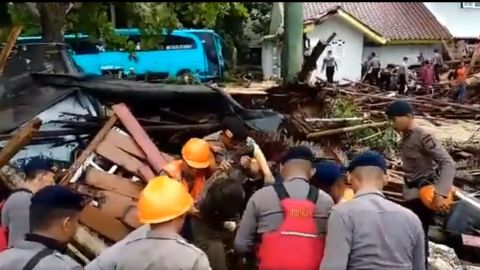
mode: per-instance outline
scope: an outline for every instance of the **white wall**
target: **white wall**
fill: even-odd
[[[405,56],[409,58],[409,63],[412,64],[418,63],[417,58],[421,51],[426,59],[431,59],[435,53],[433,51],[436,47],[440,52],[441,46],[439,43],[434,45],[387,45],[379,47],[364,47],[363,53],[362,60],[367,58],[367,57],[373,50],[380,59],[382,66],[386,66],[388,64],[401,64]]]
[[[333,54],[336,59],[338,66],[338,70],[334,76],[334,81],[343,81],[342,78],[347,78],[351,80],[361,80],[361,64],[363,52],[363,34],[358,31],[337,17],[334,17],[315,27],[313,31],[307,34],[312,48],[316,45],[319,39],[325,41],[334,31],[337,34],[334,40],[327,47],[317,62],[317,68],[313,73],[311,79],[315,80],[317,76],[325,80],[326,80],[325,72],[321,72],[323,60],[328,50],[332,50]],[[345,42],[340,46],[332,45],[336,42]]]
[[[444,25],[450,32],[454,37],[459,38],[477,38],[480,34],[480,9],[467,9],[469,8],[461,9],[461,2],[424,2],[427,8],[434,14],[438,21]]]

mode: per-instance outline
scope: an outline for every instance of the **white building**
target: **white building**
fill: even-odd
[[[425,6],[429,9],[440,23],[443,24],[456,39],[477,39],[480,35],[480,2],[424,2]]]
[[[361,80],[361,64],[371,52],[375,51],[383,66],[387,64],[400,64],[405,56],[409,58],[410,63],[416,63],[420,52],[427,59],[432,58],[434,49],[440,49],[442,45],[442,39],[452,39],[451,35],[446,28],[441,25],[423,3],[419,2],[304,2],[304,17],[305,31],[313,49],[319,40],[325,41],[334,31],[337,35],[327,47],[317,63],[317,68],[311,76],[314,80],[317,76],[325,80],[325,74],[321,72],[322,63],[327,51],[331,50],[338,63],[339,69],[333,80],[341,81],[345,78],[352,80]],[[270,27],[271,35],[264,39],[262,62],[264,73],[266,80],[272,76],[279,76],[278,61],[280,54],[279,43],[272,37],[279,36],[283,27],[283,19],[273,20],[276,17],[282,17],[283,3],[275,3],[272,14],[272,24],[277,24]]]

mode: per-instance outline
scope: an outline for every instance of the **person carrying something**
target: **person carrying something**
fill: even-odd
[[[353,199],[353,191],[345,182],[345,173],[344,175],[345,168],[333,162],[329,161],[322,161],[315,164],[315,173],[311,180],[311,183],[318,188],[324,191],[331,196],[336,203],[339,203]]]
[[[196,202],[202,192],[206,181],[216,165],[213,154],[208,143],[205,140],[197,138],[192,138],[183,145],[181,152],[181,159],[170,162],[164,167],[160,175],[165,175],[180,181],[187,189]],[[193,240],[190,216],[188,216],[181,234],[184,237],[188,240]],[[198,214],[198,210],[195,205],[190,210],[190,214],[194,215]]]
[[[259,248],[258,257],[260,270],[274,269],[279,270],[289,270],[318,269],[323,253],[323,240],[320,236],[325,233],[327,215],[334,203],[331,197],[324,192],[312,186],[309,181],[315,172],[312,164],[314,156],[309,147],[297,146],[290,149],[283,159],[281,171],[284,181],[271,186],[267,186],[257,191],[249,200],[241,220],[235,239],[235,249],[245,256],[251,268],[255,269],[256,261],[255,249]]]
[[[375,152],[367,151],[355,157],[349,164],[347,178],[355,193],[355,197],[350,201],[339,204],[333,207],[329,215],[325,251],[325,255],[320,270],[413,270],[425,270],[424,235],[421,223],[417,216],[409,210],[397,204],[386,199],[382,192],[383,187],[387,180],[386,172],[387,166],[382,156]]]
[[[379,74],[381,67],[381,63],[375,52],[372,52],[371,54],[371,58],[368,63],[369,70],[370,74],[370,84],[373,85],[378,85],[379,78]]]
[[[53,164],[52,160],[41,157],[34,157],[27,162],[24,167],[23,170],[26,176],[24,181],[20,182],[19,186],[13,191],[6,201],[1,210],[1,225],[8,230],[8,246],[11,246],[24,239],[26,233],[28,233],[30,229],[29,216],[29,208],[32,195],[39,190],[46,186],[55,184],[54,179]]]
[[[234,116],[226,116],[222,122],[222,129],[215,133],[209,135],[203,138],[205,140],[209,143],[211,148],[214,153],[217,164],[222,168],[227,169],[231,167],[233,153],[239,151],[247,146],[253,146],[253,153],[242,155],[240,158],[240,163],[248,175],[253,179],[262,179],[265,184],[270,184],[274,182],[274,178],[266,159],[261,149],[252,138],[248,136],[249,131],[242,120]]]
[[[31,199],[30,212],[30,222],[31,230],[26,236],[24,240],[15,244],[10,248],[0,253],[0,270],[82,270],[83,267],[66,254],[67,246],[75,234],[78,226],[79,216],[87,202],[86,197],[72,191],[62,186],[47,186],[34,194]]]
[[[336,61],[332,54],[332,52],[330,49],[327,53],[327,54],[323,60],[322,69],[322,73],[325,69],[326,74],[327,82],[333,84],[334,82],[334,76],[335,70],[338,70],[338,66]]]
[[[207,256],[203,251],[189,243],[178,234],[182,227],[186,217],[187,212],[193,207],[194,201],[192,197],[181,183],[166,176],[160,176],[148,182],[147,186],[142,191],[138,203],[138,211],[140,222],[145,224],[149,224],[150,228],[145,237],[138,237],[126,242],[122,247],[118,249],[118,254],[122,254],[117,259],[116,270],[147,270],[151,269],[174,270],[182,269],[195,270],[211,270]]]
[[[433,217],[433,211],[424,205],[419,197],[419,189],[424,186],[433,183],[435,184],[435,195],[433,199],[433,204],[436,209],[441,212],[447,212],[449,207],[446,200],[452,188],[453,181],[455,174],[455,163],[447,151],[443,146],[431,133],[415,124],[413,114],[413,108],[407,101],[396,101],[387,108],[386,114],[393,124],[394,129],[402,135],[401,154],[405,175],[404,179],[405,183],[403,193],[406,202],[405,206],[413,211],[421,220],[425,236],[425,253],[428,258],[428,229]]]
[[[408,76],[408,58],[404,56],[402,64],[398,66],[398,85],[399,83],[398,93],[399,95],[403,95],[406,93]]]

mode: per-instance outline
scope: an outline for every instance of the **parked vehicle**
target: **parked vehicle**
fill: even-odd
[[[158,79],[182,77],[186,75],[191,75],[202,81],[217,79],[222,76],[225,66],[222,51],[222,40],[213,30],[201,29],[191,29],[175,30],[165,36],[155,50],[143,50],[140,44],[141,32],[137,29],[116,29],[115,32],[119,35],[126,36],[137,45],[134,53],[123,51],[109,51],[101,44],[92,42],[86,34],[71,34],[65,35],[65,41],[70,46],[73,59],[84,73],[100,75],[118,74],[122,76],[134,75],[138,78]],[[40,35],[31,37],[18,37],[18,45],[41,41]]]

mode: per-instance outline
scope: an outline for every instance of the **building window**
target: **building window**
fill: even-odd
[[[462,8],[469,8],[480,9],[480,2],[462,2],[461,5]]]

